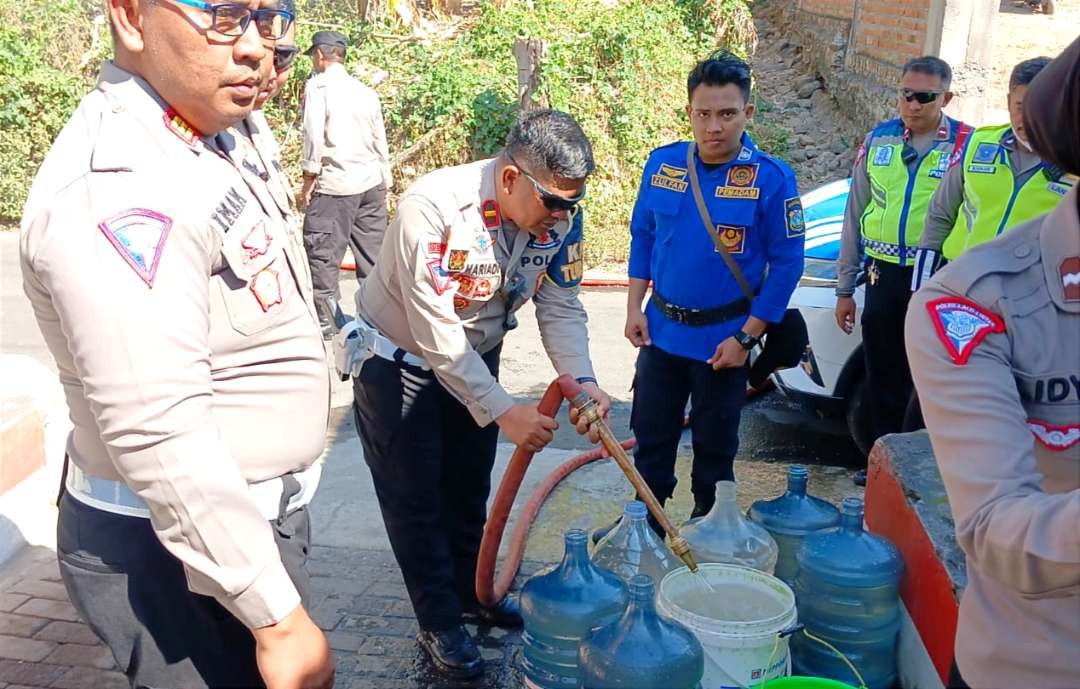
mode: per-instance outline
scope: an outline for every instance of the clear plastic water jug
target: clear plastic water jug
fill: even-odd
[[[590,630],[618,619],[626,608],[628,597],[626,585],[618,576],[593,564],[587,552],[587,535],[584,530],[574,529],[565,533],[565,556],[560,564],[542,570],[526,582],[521,593],[521,608],[524,621],[522,671],[525,687],[532,689],[577,689],[580,680],[577,660],[578,644]]]
[[[897,680],[896,652],[900,622],[899,585],[904,566],[899,551],[888,540],[863,530],[863,501],[857,498],[845,498],[841,507],[841,522],[838,528],[805,536],[797,555],[798,566],[794,588],[800,621],[810,633],[832,644],[854,664],[870,689],[891,689]],[[821,677],[857,684],[850,669],[831,650],[802,634],[796,634],[792,641],[794,674]]]
[[[753,503],[748,513],[751,520],[763,526],[772,535],[779,549],[774,575],[790,585],[793,583],[797,567],[796,555],[804,537],[808,534],[837,526],[840,521],[840,514],[835,506],[826,501],[807,494],[808,471],[806,466],[796,464],[788,468],[788,486],[785,494],[773,500],[760,500]]]
[[[682,564],[647,523],[647,506],[642,502],[635,500],[625,503],[623,518],[596,546],[592,555],[593,563],[615,573],[627,582],[638,574],[646,574],[658,583],[669,572]]]
[[[583,689],[699,689],[704,671],[704,654],[701,644],[690,630],[678,622],[657,613],[654,603],[654,582],[646,575],[638,575],[629,580],[630,603],[621,618],[592,632],[580,643],[578,658]]]
[[[774,570],[778,554],[777,544],[767,530],[743,516],[739,511],[736,501],[736,484],[732,481],[719,481],[716,490],[716,501],[712,509],[705,516],[690,521],[681,531],[691,547],[691,551],[698,563],[726,563],[748,566],[771,574]]]

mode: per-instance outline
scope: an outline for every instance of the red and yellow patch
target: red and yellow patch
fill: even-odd
[[[201,133],[180,116],[173,108],[168,108],[163,115],[163,119],[166,127],[188,145],[193,147],[201,136]]]
[[[501,226],[501,218],[497,202],[493,199],[486,199],[481,204],[481,212],[484,226],[489,229],[497,228]]]
[[[736,226],[717,224],[717,231],[723,246],[730,254],[742,254],[745,249],[746,228],[741,226]]]

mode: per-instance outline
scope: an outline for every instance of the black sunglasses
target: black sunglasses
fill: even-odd
[[[572,211],[585,197],[586,193],[586,189],[583,183],[581,191],[576,197],[567,198],[550,192],[531,175],[527,172],[507,153],[508,160],[532,183],[544,206],[551,212]]]
[[[908,102],[916,101],[921,104],[927,104],[933,102],[943,92],[933,91],[914,91],[906,88],[901,90],[901,96]]]
[[[279,46],[274,49],[273,65],[277,72],[282,72],[290,68],[299,54],[299,49],[294,46]]]

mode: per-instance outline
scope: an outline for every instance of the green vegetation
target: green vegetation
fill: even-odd
[[[348,68],[365,76],[386,72],[376,88],[381,97],[393,156],[408,152],[395,171],[398,193],[416,176],[437,166],[463,162],[498,151],[515,114],[517,74],[512,49],[516,36],[544,40],[549,46],[541,68],[541,94],[551,106],[573,113],[593,141],[598,168],[587,199],[587,261],[590,265],[625,260],[628,244],[626,227],[644,160],[652,148],[688,136],[684,113],[686,73],[695,61],[719,46],[745,55],[754,41],[747,0],[508,0],[480,2],[478,12],[460,21],[452,33],[439,24],[424,38],[389,16],[367,24],[354,21],[355,2],[335,0],[302,3],[297,42],[305,48],[315,30],[334,27],[351,38]],[[98,63],[108,54],[108,27],[92,20],[97,3],[87,0],[0,0],[0,218],[17,220],[35,169],[83,92],[92,86]],[[299,134],[296,128],[300,99],[311,62],[302,57],[285,92],[267,106],[267,113],[283,144],[286,162],[298,178]],[[754,132],[764,147],[787,148],[781,132],[763,126]]]

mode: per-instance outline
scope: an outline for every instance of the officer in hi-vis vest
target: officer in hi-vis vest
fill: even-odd
[[[910,60],[903,68],[898,105],[900,117],[880,124],[866,137],[853,166],[852,182],[845,214],[838,267],[836,318],[839,328],[851,334],[857,313],[853,295],[858,274],[865,266],[867,285],[861,324],[867,376],[872,392],[870,401],[875,437],[900,431],[912,389],[911,377],[903,346],[903,324],[908,302],[915,254],[929,202],[948,168],[955,147],[969,135],[972,128],[945,115],[942,110],[951,100],[951,68],[937,57],[926,56]]]
[[[1076,178],[1052,164],[1046,163],[1029,145],[1023,122],[1023,103],[1029,84],[1050,61],[1049,57],[1038,57],[1018,63],[1011,73],[1008,97],[1010,124],[977,128],[969,137],[963,150],[955,158],[931,201],[919,246],[912,286],[915,291],[943,262],[953,260],[967,249],[990,240],[1021,223],[1051,211],[1075,183]]]

